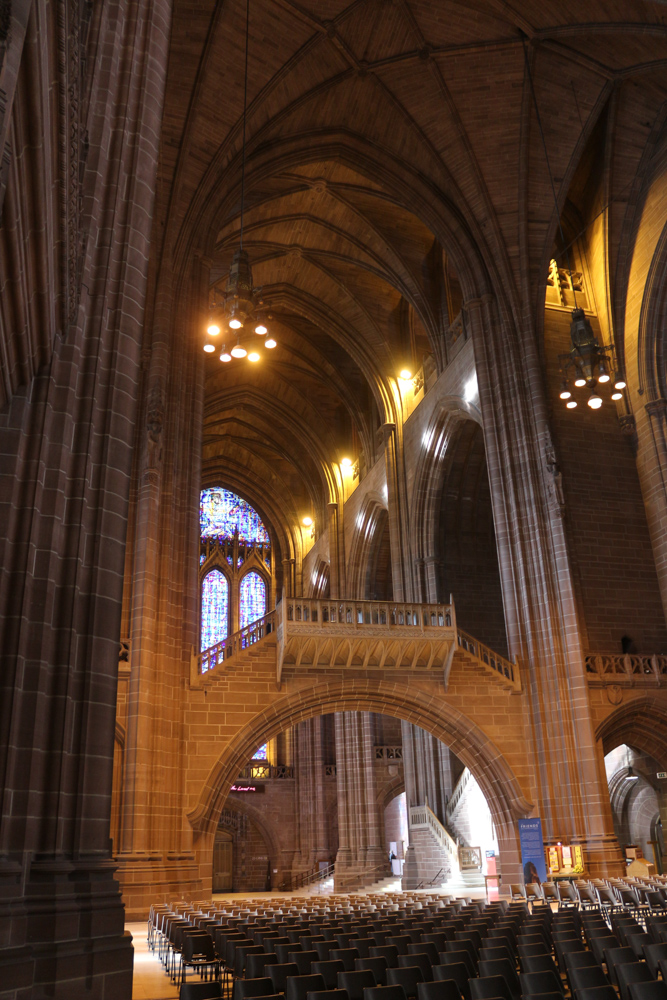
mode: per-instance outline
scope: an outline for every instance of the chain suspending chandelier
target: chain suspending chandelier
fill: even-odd
[[[598,391],[600,386],[612,385],[611,400],[622,400],[626,383],[625,376],[617,366],[614,344],[600,345],[595,335],[590,322],[583,309],[577,306],[576,290],[573,283],[572,288],[574,300],[570,330],[571,349],[568,353],[559,355],[560,370],[563,377],[559,396],[570,410],[578,406],[570,388],[570,377],[575,388],[586,388],[589,392],[587,403],[595,411],[603,405],[603,398]],[[543,128],[524,37],[523,38],[524,60],[548,172],[561,241],[568,261],[568,272],[572,273],[569,261],[568,247],[565,240],[558,201]],[[611,369],[616,369],[612,382]]]
[[[227,278],[213,285],[209,299],[209,320],[206,332],[208,338],[203,348],[206,353],[215,353],[217,338],[222,335],[223,341],[220,357],[221,362],[228,363],[235,359],[245,359],[256,364],[261,358],[260,348],[272,349],[277,346],[276,341],[269,333],[268,323],[272,318],[262,297],[262,289],[254,287],[251,262],[243,247],[246,142],[247,91],[249,32],[249,0],[246,0],[246,21],[242,153],[241,200],[239,248],[234,253]]]

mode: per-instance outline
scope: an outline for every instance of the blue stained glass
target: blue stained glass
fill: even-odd
[[[200,527],[201,537],[232,538],[238,529],[240,542],[269,545],[270,541],[267,530],[256,511],[243,499],[229,491],[222,488],[212,488],[201,491],[200,500]]]
[[[251,571],[242,578],[240,586],[240,629],[266,615],[266,586],[262,577],[256,571]]]
[[[202,584],[201,597],[201,651],[209,648],[227,637],[229,624],[229,585],[226,577],[221,571],[214,569],[206,575]]]
[[[253,755],[252,760],[267,760],[267,748],[268,744],[263,744],[265,745],[260,746],[257,751]]]

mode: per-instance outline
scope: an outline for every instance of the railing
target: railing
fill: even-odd
[[[390,746],[376,745],[374,748],[376,760],[380,760],[386,763],[394,761],[402,762],[403,758],[403,746]]]
[[[451,628],[453,619],[451,605],[399,603],[358,600],[325,600],[284,598],[283,603],[287,623],[301,624],[312,623],[319,626],[334,625],[348,625],[361,626],[370,625],[395,627],[406,626],[417,628]]]
[[[345,885],[355,887],[372,883],[386,877],[387,878],[391,877],[394,873],[389,862],[384,863],[346,875],[342,875],[335,879],[335,886],[336,892],[346,892]]]
[[[294,771],[292,767],[287,765],[273,765],[262,762],[256,762],[247,765],[239,771],[238,778],[244,780],[277,780],[290,779],[294,777]]]
[[[482,861],[481,848],[477,847],[459,846],[459,862],[461,871],[472,870],[476,870],[481,871],[483,866]]]
[[[467,786],[471,777],[471,773],[469,769],[465,767],[458,780],[453,790],[446,807],[446,818],[449,822],[449,818],[453,816]]]
[[[519,683],[519,673],[515,664],[495,652],[481,643],[473,637],[460,629],[457,629],[457,639],[459,647],[470,653],[486,665],[507,679],[515,683]]]
[[[271,612],[213,646],[201,652],[197,657],[200,673],[203,674],[222,663],[230,657],[247,648],[275,630],[275,623],[276,611]]]
[[[586,673],[602,680],[619,679],[626,678],[651,680],[660,682],[667,677],[667,655],[663,654],[644,655],[634,654],[590,654],[585,657]]]
[[[298,873],[289,877],[289,879],[282,883],[279,887],[281,891],[292,891],[321,881],[325,881],[334,875],[335,866],[333,863],[323,868],[315,868],[303,873]]]
[[[436,838],[441,846],[447,853],[455,866],[459,868],[459,846],[427,804],[419,806],[411,806],[409,812],[409,828],[428,828]]]

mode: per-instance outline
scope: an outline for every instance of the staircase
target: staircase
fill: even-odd
[[[444,826],[426,803],[421,806],[410,807],[409,816],[409,834],[410,844],[407,850],[403,871],[402,888],[407,889],[426,888],[430,886],[439,886],[458,875],[458,846]]]

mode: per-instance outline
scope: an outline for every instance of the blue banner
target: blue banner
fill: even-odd
[[[532,818],[518,820],[523,869],[524,885],[533,882],[540,884],[547,880],[545,857],[541,822],[541,818]]]

